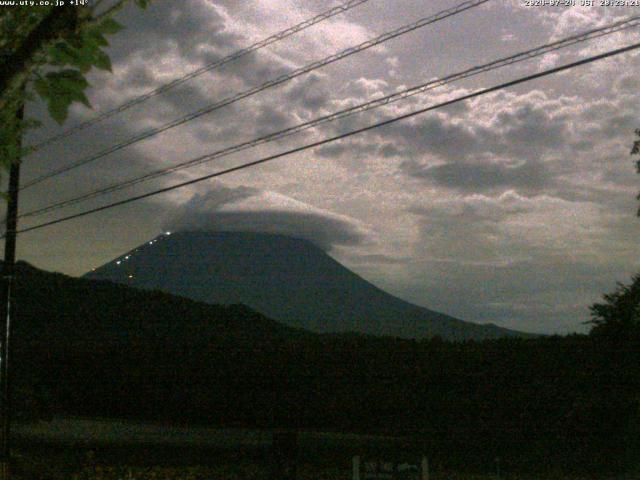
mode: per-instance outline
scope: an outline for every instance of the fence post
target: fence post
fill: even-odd
[[[422,457],[421,466],[421,472],[422,470],[421,476],[421,480],[430,480],[429,464],[428,460],[429,459],[425,456]]]
[[[360,480],[360,456],[357,455],[353,457],[353,480]]]

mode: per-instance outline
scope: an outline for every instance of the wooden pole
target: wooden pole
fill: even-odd
[[[1,438],[0,447],[0,473],[2,480],[8,480],[10,476],[10,448],[11,410],[10,353],[11,345],[14,313],[15,307],[14,303],[16,240],[20,167],[20,157],[11,159],[7,205],[4,259],[2,277],[2,316],[3,322],[0,337],[0,431]],[[19,109],[16,115],[16,122],[21,123],[24,113],[24,103]],[[21,139],[20,134],[16,141],[19,152],[21,145]]]

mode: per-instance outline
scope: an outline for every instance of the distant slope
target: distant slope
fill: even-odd
[[[75,350],[98,345],[102,348],[109,346],[136,346],[140,347],[169,345],[194,347],[214,341],[240,339],[251,342],[255,340],[290,338],[309,334],[274,321],[242,305],[221,306],[207,304],[157,291],[151,292],[109,282],[74,278],[61,274],[42,271],[20,261],[17,266],[18,278],[16,292],[17,316],[14,327],[21,346],[25,343],[45,344],[50,348],[71,349]]]
[[[381,290],[344,267],[320,249],[308,241],[273,234],[234,232],[181,232],[168,235],[162,235],[86,275],[90,279],[102,279],[148,289],[156,289],[210,303],[231,304],[241,303],[286,324],[319,332],[355,332],[411,338],[426,338],[438,335],[448,340],[485,339],[521,335],[517,332],[490,325],[480,325],[467,322],[408,303]]]

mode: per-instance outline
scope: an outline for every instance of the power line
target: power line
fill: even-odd
[[[384,106],[428,91],[447,84],[543,55],[554,51],[640,25],[640,16],[634,16],[625,20],[594,29],[503,58],[431,81],[327,115],[266,135],[204,155],[170,167],[163,168],[123,182],[119,182],[75,197],[22,214],[20,218],[35,216],[50,212],[110,193],[114,192],[181,170],[209,162],[263,144],[279,140],[326,123]]]
[[[325,66],[403,35],[486,3],[491,0],[468,0],[457,6],[443,11],[392,31],[330,56],[297,69],[290,73],[277,77],[258,86],[229,97],[156,128],[143,132],[120,143],[80,160],[59,168],[26,183],[22,186],[22,190],[30,187],[61,174],[92,162],[112,153],[208,114],[212,112],[273,87],[287,82],[300,76]]]
[[[140,200],[178,189],[190,185],[252,167],[303,151],[314,148],[366,132],[381,127],[393,124],[434,110],[517,85],[573,68],[634,50],[640,48],[640,42],[635,44],[610,51],[557,67],[493,86],[434,105],[339,135],[315,142],[233,167],[177,184],[132,197],[78,213],[43,223],[17,231],[16,233],[24,233],[50,226]]]
[[[239,59],[249,54],[285,39],[308,28],[354,8],[370,0],[350,0],[343,4],[336,6],[298,24],[293,26],[222,58],[190,72],[140,96],[134,98],[111,110],[105,112],[96,117],[68,129],[39,143],[29,147],[31,153],[59,140],[66,138],[79,131],[87,128],[113,116],[129,109],[182,84],[205,73],[216,69],[226,64]]]

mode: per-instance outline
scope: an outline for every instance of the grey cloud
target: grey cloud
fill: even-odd
[[[255,117],[255,136],[265,136],[286,128],[291,124],[291,116],[281,109],[279,108],[268,105],[262,105]]]
[[[594,147],[594,142],[588,139],[583,138],[574,142],[571,144],[571,148],[574,150],[586,152],[590,150]]]
[[[365,254],[363,255],[354,255],[349,257],[350,263],[359,264],[389,265],[401,265],[410,260],[406,258],[401,258],[383,254]]]
[[[639,125],[638,119],[636,114],[626,113],[620,113],[607,119],[599,128],[599,135],[601,138],[608,139],[618,136],[624,132],[633,132]]]
[[[226,146],[271,134],[289,127],[292,123],[292,117],[284,110],[278,106],[271,105],[269,101],[262,101],[258,99],[251,99],[240,103],[232,104],[203,117],[193,124],[192,129],[196,138],[203,142],[210,143],[223,142]],[[207,103],[211,103],[210,99]]]
[[[155,84],[155,79],[150,67],[143,61],[136,59],[131,62],[127,67],[121,69],[122,73],[123,83],[125,83],[131,87],[149,89]]]
[[[441,158],[449,163],[481,159],[494,160],[499,157],[510,159],[513,164],[526,159],[535,160],[549,152],[567,146],[573,140],[570,133],[570,119],[565,115],[554,115],[550,113],[554,107],[545,105],[542,100],[533,97],[513,106],[505,103],[492,119],[468,118],[464,120],[460,119],[461,111],[444,110],[439,113],[416,117],[411,121],[402,122],[383,128],[376,132],[380,142],[394,145],[397,151],[393,153],[403,152],[405,156],[418,157],[427,154]]]
[[[289,66],[284,64],[282,60],[272,55],[266,57],[264,52],[253,52],[231,63],[225,65],[222,71],[228,76],[242,81],[247,86],[257,86],[262,84],[267,81],[289,73],[294,69]],[[269,89],[269,91],[274,91],[274,89]]]
[[[379,148],[377,144],[370,142],[354,141],[342,140],[341,142],[329,144],[325,146],[321,147],[316,150],[316,154],[321,157],[330,158],[336,158],[344,156],[345,154],[353,152],[351,157],[355,157],[360,155],[375,154],[379,153]]]
[[[402,156],[405,152],[397,147],[392,143],[386,143],[380,147],[379,152],[384,158],[397,157]]]
[[[496,222],[506,218],[510,215],[524,213],[530,210],[531,206],[524,203],[527,199],[511,192],[497,197],[481,197],[483,201],[474,201],[475,197],[466,197],[427,206],[423,205],[414,205],[407,208],[406,212],[419,217],[430,222],[441,222],[462,223],[476,226],[479,222],[490,221]]]
[[[350,219],[312,208],[305,210],[296,210],[265,206],[265,208],[243,209],[234,209],[233,205],[253,197],[260,197],[264,192],[260,190],[244,186],[232,188],[216,183],[213,189],[204,194],[198,194],[177,210],[163,225],[163,229],[171,231],[195,230],[202,231],[244,231],[280,234],[308,240],[327,252],[336,246],[354,246],[362,244],[366,239],[366,234],[361,227]]]
[[[196,111],[207,105],[214,103],[215,101],[201,85],[184,84],[160,96],[159,100],[169,106],[177,114],[183,112],[189,112]],[[207,120],[208,116],[205,116],[200,118]],[[220,111],[215,114],[219,115]]]
[[[504,132],[503,135],[507,145],[521,146],[525,148],[553,148],[563,143],[567,136],[567,118],[552,118],[546,111],[528,103],[512,111],[503,111],[497,117],[496,127]]]
[[[410,149],[404,154],[409,157],[400,163],[399,169],[404,175],[428,182],[434,185],[469,193],[514,189],[531,195],[559,186],[561,174],[569,168],[574,168],[570,157],[563,156],[563,152],[571,152],[576,143],[571,131],[569,115],[550,113],[558,106],[546,105],[534,96],[515,105],[496,108],[497,113],[491,120],[460,122],[446,115],[432,115],[394,129],[400,139],[395,145],[406,145]],[[433,160],[418,158],[426,154],[444,159],[444,164],[434,164]],[[588,148],[588,144],[582,144],[582,149]]]
[[[418,216],[419,232],[419,241],[414,252],[418,258],[426,258],[451,261],[463,264],[476,263],[482,263],[496,265],[511,260],[511,254],[515,254],[518,249],[509,244],[509,240],[502,235],[499,226],[504,213],[498,209],[481,211],[477,206],[467,204],[460,205],[414,208],[409,211]]]
[[[383,95],[384,90],[388,87],[388,83],[384,80],[361,77],[356,80],[350,81],[347,86],[348,92],[349,94],[357,97],[366,98],[376,95]]]
[[[178,3],[165,1],[155,2],[152,7],[143,11],[130,4],[116,18],[127,26],[126,35],[114,36],[112,43],[113,60],[118,63],[134,55],[140,55],[147,58],[155,56],[159,57],[170,48],[177,48],[181,56],[193,61],[204,61],[212,50],[226,51],[235,48],[241,40],[238,36],[230,34],[225,30],[224,19],[217,11],[206,4],[195,0],[184,0]]]
[[[115,36],[110,52],[116,70],[125,73],[116,77],[121,91],[126,92],[132,87],[136,87],[136,95],[141,87],[147,91],[183,74],[180,69],[167,80],[166,73],[167,59],[174,53],[185,73],[209,64],[250,44],[250,40],[235,34],[230,34],[225,24],[226,20],[214,4],[195,0],[186,0],[179,3],[165,1],[155,3],[145,11],[130,6],[117,17],[126,27],[126,35]],[[158,96],[153,102],[144,102],[142,109],[135,107],[138,114],[144,111],[148,117],[176,118],[185,113],[194,111],[269,79],[274,78],[290,70],[278,57],[260,52],[250,52],[249,54]],[[216,112],[215,118],[220,122],[220,114],[230,109],[226,107],[220,112]],[[164,76],[159,77],[154,70],[159,65]],[[162,109],[163,104],[171,108],[172,112]],[[204,117],[197,122],[207,121],[208,117]]]
[[[408,270],[408,285],[404,290],[408,298],[472,321],[493,322],[512,328],[528,330],[535,324],[535,330],[542,332],[586,331],[582,322],[588,319],[588,307],[618,279],[622,267],[610,262],[604,265],[593,262],[586,255],[567,255],[565,251],[538,244],[534,239],[529,239],[524,232],[511,234],[503,227],[510,218],[521,218],[532,208],[539,210],[543,207],[523,206],[515,198],[499,201],[487,199],[479,203],[450,202],[442,205],[413,207],[410,212],[418,216],[419,234]],[[429,278],[438,279],[426,284],[421,280],[428,273]]]
[[[293,86],[289,88],[286,97],[289,101],[301,106],[305,110],[312,114],[317,113],[318,110],[326,106],[329,100],[330,96],[329,90],[324,82],[325,78],[317,73],[313,73],[308,76],[296,82]]]
[[[206,193],[197,193],[181,207],[177,217],[186,217],[192,212],[204,209],[210,212],[215,211],[226,205],[235,203],[259,195],[261,190],[246,186],[232,187],[228,187],[218,182],[214,182],[214,188],[209,189]],[[178,222],[182,220],[174,220]]]
[[[459,124],[455,124],[437,115],[431,115],[409,123],[405,122],[397,125],[390,129],[389,136],[398,135],[400,143],[410,147],[414,153],[419,154],[429,153],[437,155],[445,159],[464,158],[472,154],[476,154],[484,150],[482,139],[478,134],[469,128]]]
[[[626,75],[619,78],[616,82],[615,87],[618,93],[636,93],[640,88],[640,80],[634,75]]]
[[[158,166],[158,161],[153,155],[144,151],[139,143],[93,161],[84,166],[72,170],[40,185],[42,188],[51,184],[56,186],[53,196],[41,197],[41,204],[46,197],[48,203],[79,194],[112,183],[119,182],[136,174],[149,165]],[[60,142],[55,143],[29,157],[22,171],[24,182],[77,161],[85,159],[114,145],[121,140],[129,138],[136,133],[132,128],[133,124],[122,118],[115,117],[104,122],[97,128],[89,128]],[[47,119],[41,128],[32,131],[26,138],[26,143],[33,144],[59,132],[59,128]],[[28,111],[36,114],[43,109],[42,103],[28,104]],[[26,196],[27,202],[30,196]]]
[[[546,257],[501,266],[497,265],[467,264],[413,260],[411,277],[415,279],[416,286],[407,288],[408,297],[469,321],[484,322],[494,322],[502,326],[528,331],[545,332],[585,332],[589,328],[582,323],[589,319],[588,306],[599,300],[603,292],[610,291],[615,282],[626,280],[617,268],[609,266],[604,268],[584,262],[579,262],[564,258]],[[439,281],[418,287],[425,272]]]
[[[513,166],[502,163],[449,163],[441,165],[431,166],[425,165],[413,160],[402,162],[400,170],[410,177],[425,180],[440,186],[465,192],[479,192],[500,189],[516,189],[531,192],[540,191],[550,184],[551,178],[543,163],[531,161],[520,165]]]
[[[285,235],[310,241],[327,252],[335,246],[354,246],[363,242],[365,236],[356,230],[353,226],[337,218],[326,217],[316,213],[307,213],[287,211],[257,211],[248,211],[205,213],[197,213],[182,217],[165,224],[165,228],[172,231],[196,230],[209,231],[240,231],[259,232]]]
[[[316,150],[316,154],[322,157],[329,158],[335,158],[341,156],[350,150],[348,146],[345,141],[345,143],[336,143],[321,147]]]

